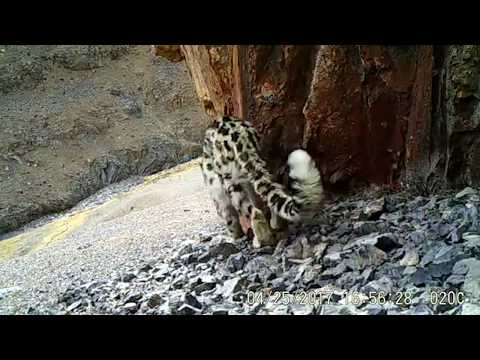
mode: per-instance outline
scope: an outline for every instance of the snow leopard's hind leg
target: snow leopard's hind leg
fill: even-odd
[[[204,182],[209,191],[209,192],[214,203],[215,208],[218,215],[225,223],[231,235],[235,239],[239,239],[244,235],[239,218],[239,214],[233,204],[229,195],[226,191],[222,178],[213,170],[212,160],[204,156],[201,165]]]
[[[239,219],[239,215],[232,203],[231,199],[226,191],[225,185],[221,177],[215,169],[213,155],[213,147],[214,129],[208,129],[204,140],[202,161],[200,165],[204,182],[211,196],[218,215],[225,223],[232,237],[235,239],[241,238],[244,234]]]
[[[259,204],[256,204],[255,199],[255,195],[253,187],[249,182],[238,182],[230,180],[224,180],[225,184],[233,205],[241,217],[242,218],[246,219],[247,224],[244,230],[247,234],[248,229],[252,230],[251,237],[252,243],[254,248],[261,248],[267,246],[274,246],[278,243],[278,238],[272,228],[264,213],[260,208]]]

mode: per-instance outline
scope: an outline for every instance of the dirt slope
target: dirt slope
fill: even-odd
[[[205,118],[200,108],[184,63],[171,63],[164,59],[151,57],[149,46],[0,46],[0,233],[14,229],[42,215],[69,208],[106,185],[137,175],[147,175],[169,167],[199,154]]]
[[[86,208],[79,206],[61,216],[34,229],[29,229],[17,235],[0,242],[0,314],[24,313],[30,308],[28,304],[41,299],[48,301],[55,298],[59,291],[64,291],[74,277],[86,280],[101,278],[107,275],[124,271],[128,264],[140,262],[150,258],[161,258],[180,244],[182,239],[198,235],[203,232],[218,228],[219,221],[202,179],[198,159],[161,173],[146,177],[143,184],[131,187],[129,191],[115,195],[101,205]],[[92,204],[101,199],[97,193],[85,201]],[[2,293],[14,291],[3,299]]]

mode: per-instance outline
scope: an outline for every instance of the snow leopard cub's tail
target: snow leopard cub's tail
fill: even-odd
[[[299,149],[290,153],[287,160],[289,189],[294,199],[298,205],[300,218],[306,220],[312,217],[318,208],[324,197],[324,191],[320,172],[316,166],[315,162],[309,154],[305,150]]]
[[[266,203],[272,214],[271,225],[274,229],[281,227],[281,221],[279,218],[296,223],[311,219],[323,198],[323,188],[320,173],[316,167],[314,161],[306,151],[302,150],[296,150],[289,155],[287,163],[289,170],[288,174],[289,178],[289,186],[290,190],[286,188],[281,184],[275,182],[267,168],[266,163],[260,158],[256,152],[251,153],[248,160],[242,156],[238,156],[239,163],[245,171],[246,175],[252,182],[255,191]]]

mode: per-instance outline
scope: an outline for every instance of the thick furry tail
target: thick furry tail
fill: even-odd
[[[289,188],[292,193],[295,200],[299,205],[300,211],[300,217],[304,219],[312,217],[319,207],[324,197],[324,192],[321,175],[314,161],[306,151],[299,149],[290,153],[287,162],[288,170]]]

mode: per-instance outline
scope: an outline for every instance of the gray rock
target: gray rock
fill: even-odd
[[[275,315],[285,315],[289,314],[289,309],[288,305],[280,304],[276,304],[272,302],[267,302],[264,307],[258,314]]]
[[[432,281],[431,277],[424,268],[420,268],[412,275],[411,276],[409,280],[413,285],[418,286],[423,286]]]
[[[347,267],[355,271],[361,271],[368,267],[372,266],[377,267],[383,263],[387,259],[387,254],[383,251],[379,249],[374,246],[367,245],[363,245],[354,251],[353,253],[349,254],[344,263]]]
[[[17,286],[13,286],[15,287],[1,288],[0,289],[0,301],[8,295],[22,290],[22,288]]]
[[[294,240],[292,244],[286,247],[285,251],[287,259],[303,259],[303,248],[302,244],[298,239]]]
[[[138,304],[133,302],[129,302],[131,303],[127,303],[123,306],[123,310],[124,309],[129,312],[133,312],[137,310],[138,306]]]
[[[362,291],[363,292],[367,294],[371,293],[375,293],[377,294],[381,292],[385,295],[389,295],[392,293],[393,283],[391,279],[384,276],[380,278],[380,279],[372,281],[368,283],[361,289]]]
[[[459,271],[463,271],[465,267],[468,269],[465,276],[465,280],[462,289],[470,301],[476,301],[480,300],[480,260],[473,258],[469,258],[461,260],[455,264],[453,271],[455,274],[459,274]]]
[[[182,300],[183,303],[188,305],[197,309],[201,309],[202,307],[201,303],[198,301],[197,297],[189,293],[185,293]]]
[[[366,268],[361,274],[361,282],[364,283],[365,283],[371,280],[374,272],[375,271],[371,268]]]
[[[175,290],[169,292],[167,300],[159,307],[159,309],[162,313],[171,314],[169,313],[175,314],[179,308],[183,305],[184,301],[185,293],[183,290]]]
[[[192,241],[185,241],[181,248],[178,251],[176,255],[176,257],[180,257],[187,254],[191,253],[194,251],[193,246],[194,245]]]
[[[335,253],[330,253],[325,255],[323,258],[323,262],[325,266],[329,267],[338,265],[338,264],[342,259],[341,252],[333,252]]]
[[[153,270],[152,264],[148,263],[147,263],[143,265],[139,268],[140,273],[141,272],[147,272],[151,270],[152,268]]]
[[[72,304],[67,307],[66,311],[69,312],[70,312],[78,308],[82,305],[83,301],[84,300],[79,300],[72,303]]]
[[[161,304],[165,302],[164,298],[159,294],[157,293],[153,293],[148,296],[147,304],[150,308],[154,308],[161,305]]]
[[[376,200],[372,201],[366,205],[361,214],[360,217],[361,220],[375,220],[379,219],[381,214],[384,212],[385,208],[385,198],[381,198]]]
[[[367,313],[364,311],[362,311],[357,308],[353,305],[350,304],[346,305],[335,305],[325,304],[327,305],[322,305],[320,311],[320,315],[364,315]]]
[[[321,270],[322,270],[321,266],[317,265],[307,265],[303,273],[303,277],[302,279],[304,284],[306,284],[310,283],[320,276]]]
[[[469,269],[469,265],[474,259],[475,258],[472,258],[468,259],[464,259],[459,261],[453,266],[452,273],[455,275],[464,275],[468,273]]]
[[[480,234],[472,233],[464,233],[462,237],[465,242],[464,245],[467,250],[472,252],[474,255],[478,256],[480,253]]]
[[[331,278],[340,276],[342,274],[347,271],[347,267],[344,262],[340,263],[336,266],[337,267],[327,269],[321,273],[321,278],[324,279],[331,279]]]
[[[317,243],[313,248],[313,256],[316,258],[322,258],[328,245],[327,243]]]
[[[246,262],[246,258],[245,257],[242,253],[237,253],[239,254],[234,254],[229,256],[227,260],[226,265],[227,269],[231,272],[235,272],[239,270],[243,269],[244,266]]]
[[[331,233],[330,236],[335,238],[339,238],[343,236],[351,233],[352,231],[353,226],[351,224],[347,223],[341,223],[334,232]]]
[[[458,286],[464,283],[465,279],[464,275],[460,275],[452,274],[446,279],[446,283],[454,286]]]
[[[315,308],[313,305],[307,304],[300,304],[292,303],[294,304],[289,304],[288,310],[291,314],[296,315],[311,315],[315,314]]]
[[[231,297],[235,292],[239,291],[242,287],[243,279],[239,277],[237,277],[225,281],[219,291],[222,296],[227,299]]]
[[[405,311],[401,312],[402,315],[433,315],[433,312],[431,308],[430,310],[430,307],[424,304],[419,304],[421,305],[414,306]]]
[[[190,315],[199,314],[201,313],[201,309],[196,308],[188,304],[184,304],[180,306],[176,312],[176,314],[181,315]]]
[[[273,291],[283,291],[286,289],[287,285],[285,278],[281,277],[277,277],[279,278],[276,278],[271,281],[271,287]]]
[[[173,289],[180,289],[186,286],[188,282],[187,278],[183,275],[179,275],[170,283],[170,287]]]
[[[244,269],[246,273],[252,274],[252,281],[256,277],[260,282],[264,282],[272,279],[276,277],[276,273],[279,268],[279,266],[276,259],[270,255],[263,255],[252,258],[245,266]]]
[[[398,263],[402,266],[415,266],[419,264],[419,257],[418,252],[414,249],[410,249],[408,250],[407,250],[404,256],[400,262]]]
[[[426,204],[421,208],[424,210],[432,210],[436,208],[437,206],[437,199],[438,198],[434,197]]]
[[[377,242],[377,237],[380,235],[377,233],[373,233],[353,239],[349,244],[345,245],[343,249],[346,250],[352,249],[356,247],[367,246],[374,246]]]
[[[214,315],[228,315],[230,310],[233,310],[234,307],[230,307],[223,305],[212,305],[209,310],[208,313]]]
[[[471,195],[476,195],[477,193],[477,191],[476,190],[469,187],[467,187],[455,195],[456,200],[457,199],[461,199],[467,197]]]
[[[438,249],[438,251],[435,255],[432,261],[434,264],[438,264],[451,261],[454,257],[455,254],[459,252],[459,249],[457,245],[453,246],[454,245],[450,246],[444,246]]]
[[[435,224],[432,228],[437,232],[439,237],[444,238],[442,237],[446,237],[455,229],[453,225],[449,223],[437,223],[439,224]]]
[[[404,315],[405,310],[402,308],[398,306],[393,306],[387,309],[386,310],[386,315]]]
[[[335,283],[339,288],[346,289],[351,289],[355,286],[354,285],[362,281],[362,277],[361,277],[359,272],[355,271],[354,272],[350,272],[344,273],[340,276]]]
[[[221,256],[225,259],[229,257],[231,255],[239,252],[240,250],[238,247],[231,243],[225,242],[214,245],[210,246],[210,247],[207,252],[201,256],[197,259],[201,262],[206,262],[213,258],[216,258],[217,256]]]
[[[386,310],[383,306],[376,304],[368,304],[362,308],[362,311],[366,312],[367,315],[384,315],[386,314]]]
[[[418,231],[414,231],[407,235],[407,241],[411,242],[416,245],[421,245],[425,243],[427,237],[426,236],[425,232],[420,230],[416,230]]]
[[[131,294],[125,299],[124,303],[136,303],[143,297],[142,293],[138,292],[136,292]]]
[[[433,263],[428,266],[427,269],[428,274],[433,278],[441,278],[450,274],[451,274],[453,266],[454,266],[454,261],[449,261],[451,262],[444,262],[436,264],[437,263]]]
[[[121,277],[121,281],[125,282],[126,283],[130,282],[131,281],[137,277],[138,276],[134,273],[130,272],[125,274]]]
[[[292,293],[298,289],[298,288],[297,284],[293,283],[289,284],[285,290],[290,293]]]
[[[431,263],[440,249],[442,247],[437,245],[432,248],[428,250],[422,258],[420,262],[420,266],[423,267],[424,267]]]
[[[385,252],[389,252],[394,249],[401,247],[396,238],[393,234],[387,233],[383,234],[374,233],[366,235],[356,239],[349,244],[344,247],[344,251],[355,247],[368,246],[374,246],[381,250]]]
[[[378,232],[383,230],[384,227],[374,221],[358,221],[360,222],[355,222],[353,225],[353,231],[358,235],[362,236],[367,235],[373,233],[378,233]]]
[[[163,279],[169,272],[169,268],[168,264],[158,264],[160,265],[156,265],[153,269],[153,275],[155,279]]]
[[[450,233],[449,232],[448,239],[453,243],[460,243],[463,237],[463,233],[466,232],[467,228],[465,225],[463,225],[459,227],[454,227]]]
[[[192,287],[193,290],[197,295],[207,291],[211,291],[216,288],[216,283],[214,282],[206,282],[204,283],[202,282]]]
[[[187,253],[189,254],[185,254],[179,257],[180,261],[184,264],[187,265],[191,264],[195,262],[197,258],[197,254],[195,253]]]
[[[134,99],[128,99],[125,103],[124,105],[125,111],[128,115],[131,115],[137,118],[141,118],[142,116],[142,109]]]
[[[425,197],[419,196],[417,196],[414,200],[409,202],[408,204],[408,208],[410,211],[414,211],[419,208],[423,207],[428,201]]]
[[[302,259],[306,259],[312,257],[314,254],[314,250],[313,246],[310,245],[307,238],[304,236],[303,235],[300,239],[300,242],[302,246]]]
[[[480,305],[476,304],[466,303],[461,306],[460,315],[480,315]]]
[[[407,276],[410,275],[414,274],[417,270],[417,268],[413,266],[409,266],[405,268],[403,272],[403,275]]]
[[[365,207],[363,201],[342,201],[334,213],[326,206],[333,225],[326,230],[316,225],[295,229],[295,233],[285,237],[272,254],[253,251],[247,243],[231,244],[222,227],[207,243],[185,241],[181,249],[167,263],[142,261],[127,271],[133,277],[126,282],[121,275],[117,281],[79,283],[64,293],[56,306],[63,311],[76,302],[74,313],[165,314],[385,314],[417,315],[438,314],[454,314],[477,310],[459,305],[432,305],[430,291],[464,291],[470,304],[480,297],[480,261],[477,257],[480,253],[480,235],[471,227],[473,223],[463,200],[448,201],[439,196],[420,199],[423,205],[414,206],[415,201],[396,199],[395,213],[383,211],[382,220],[358,222],[355,218]],[[286,304],[247,304],[247,291],[260,292],[265,289],[293,293],[298,290],[325,289],[329,286],[338,290],[322,307],[294,303]],[[394,295],[398,291],[412,291],[411,304],[395,305],[393,299],[382,305],[369,304],[363,297],[370,292]],[[360,292],[360,301],[355,306],[345,300],[345,294],[341,292]],[[50,310],[39,304],[33,307],[36,313]],[[458,230],[455,236],[464,243],[452,243],[452,232]],[[138,307],[129,309],[123,305],[135,303]]]

